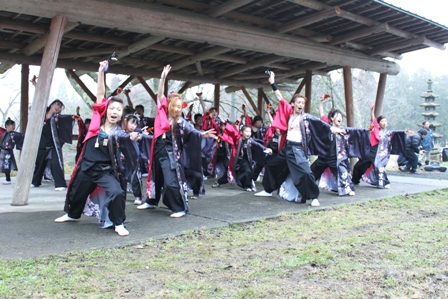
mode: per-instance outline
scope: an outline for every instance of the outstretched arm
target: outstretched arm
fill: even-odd
[[[170,65],[166,65],[163,70],[161,74],[161,77],[159,82],[158,91],[158,100],[160,101],[163,97],[164,93],[164,89],[166,78],[168,74],[171,69],[171,67]]]
[[[98,74],[97,93],[96,104],[101,104],[104,97],[105,97],[105,93],[106,89],[105,90],[104,71],[104,67],[107,67],[108,65],[108,61],[106,60],[99,63],[100,65],[98,70]]]
[[[281,93],[278,89],[278,88],[275,83],[275,75],[273,71],[270,72],[269,82],[271,85],[277,98],[279,101],[283,98]]]
[[[326,98],[325,95],[322,95],[320,99],[319,106],[319,112],[321,119],[324,115],[325,116],[323,107],[323,103]]]
[[[375,118],[374,109],[375,106],[374,103],[370,101],[369,103],[369,107],[371,111],[371,120],[372,122]]]

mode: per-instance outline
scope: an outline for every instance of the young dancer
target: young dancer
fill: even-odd
[[[269,81],[279,101],[279,107],[272,127],[279,128],[286,137],[286,145],[281,144],[278,154],[268,161],[265,167],[265,171],[262,184],[265,189],[254,196],[272,196],[272,191],[277,190],[290,173],[294,185],[301,197],[298,201],[305,203],[308,198],[317,201],[319,190],[312,172],[309,165],[308,158],[309,149],[312,150],[325,152],[327,148],[320,148],[315,144],[320,142],[323,136],[328,136],[331,132],[335,134],[345,132],[341,129],[331,127],[327,124],[308,114],[303,112],[305,104],[306,98],[299,94],[295,94],[290,104],[284,100],[275,83],[275,74],[271,71]],[[312,134],[312,138],[308,137]]]
[[[8,117],[5,123],[5,131],[0,127],[0,172],[5,173],[6,179],[1,183],[4,185],[11,185],[11,179],[10,175],[11,171],[17,170],[17,165],[13,151],[14,147],[18,150],[22,149],[24,137],[24,134],[15,131],[15,122]]]
[[[252,178],[253,176],[253,164],[258,162],[258,163],[263,165],[265,160],[265,156],[264,152],[268,154],[272,154],[272,150],[267,148],[251,137],[252,132],[250,126],[243,125],[240,131],[233,125],[227,124],[225,128],[225,132],[222,139],[232,145],[232,150],[229,165],[229,181],[238,185],[247,191],[256,191],[255,183]]]
[[[353,169],[353,173],[352,180],[354,184],[359,184],[361,178],[368,183],[381,189],[390,189],[390,182],[387,177],[386,166],[390,158],[390,154],[405,155],[405,133],[412,133],[408,130],[404,131],[391,131],[387,130],[388,123],[386,117],[382,116],[375,117],[374,112],[374,104],[370,101],[369,106],[371,113],[371,119],[372,129],[370,133],[370,146],[371,144],[369,159],[362,159],[357,162]]]
[[[164,86],[166,78],[172,66],[168,65],[163,69],[159,83],[158,94],[158,112],[155,120],[154,133],[154,139],[151,146],[151,154],[148,172],[147,193],[147,198],[145,203],[137,207],[137,209],[153,209],[157,207],[161,197],[165,206],[167,206],[172,212],[170,218],[178,218],[184,216],[188,211],[188,188],[184,171],[185,168],[202,173],[201,160],[201,137],[215,137],[213,130],[205,131],[202,132],[197,130],[186,121],[181,115],[183,104],[182,98],[180,94],[174,93],[170,94],[168,100],[164,95]]]
[[[62,147],[64,143],[72,144],[72,137],[73,115],[59,115],[64,106],[60,100],[56,99],[47,107],[42,129],[41,138],[39,143],[32,183],[31,187],[39,187],[41,184],[43,175],[48,162],[55,185],[55,191],[65,191],[67,186],[64,175],[64,164],[63,160]]]
[[[121,158],[117,153],[117,148],[122,147],[120,142],[139,140],[138,132],[127,133],[123,131],[120,125],[123,118],[122,114],[124,107],[122,99],[118,97],[105,98],[104,70],[108,65],[108,61],[102,61],[99,67],[97,97],[96,103],[93,107],[93,112],[88,133],[85,139],[85,145],[77,164],[74,169],[66,197],[64,210],[68,213],[54,220],[58,223],[77,221],[83,212],[89,195],[95,191],[99,185],[104,193],[101,197],[100,207],[104,206],[107,210],[106,215],[100,215],[104,218],[108,217],[115,226],[115,231],[122,237],[130,234],[124,226],[125,217],[125,193],[122,188],[120,169],[117,165],[117,160]]]
[[[310,166],[316,180],[320,180],[319,186],[329,190],[338,192],[340,196],[346,195],[355,196],[355,191],[354,186],[350,176],[349,157],[368,158],[370,149],[369,144],[369,133],[367,129],[345,128],[346,134],[330,134],[327,141],[330,145],[330,150],[324,155],[319,155],[317,160]],[[343,118],[342,114],[339,110],[331,109],[327,118],[332,127],[340,128],[342,123]],[[326,171],[328,169],[331,171]]]

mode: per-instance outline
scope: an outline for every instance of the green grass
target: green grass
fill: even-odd
[[[0,298],[355,298],[448,298],[448,190],[440,190],[415,195],[403,196],[329,208],[325,210],[283,215],[277,218],[212,230],[195,231],[181,236],[158,240],[149,240],[142,244],[118,249],[98,250],[27,260],[0,260]]]

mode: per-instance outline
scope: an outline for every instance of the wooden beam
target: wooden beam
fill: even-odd
[[[256,114],[256,115],[260,115],[260,113],[257,107],[251,97],[250,94],[249,94],[244,86],[241,86],[241,90],[246,97]]]
[[[265,109],[263,109],[263,89],[258,87],[257,92],[258,90],[257,97],[258,102],[257,103],[259,113],[260,111],[260,115],[263,119],[264,116],[264,113]]]
[[[307,99],[307,100],[305,104],[305,111],[306,113],[310,113],[311,111],[311,106],[312,82],[312,71],[310,70],[306,70],[306,74],[304,80],[305,82],[306,80],[305,87],[305,95]]]
[[[59,55],[59,59],[70,59],[74,58],[85,57],[103,55],[110,54],[114,52],[124,51],[123,50],[127,47],[109,47],[105,48],[100,48],[89,50],[78,50],[62,52]],[[120,58],[121,60],[121,55]]]
[[[278,32],[283,33],[291,31],[295,29],[315,23],[323,20],[329,18],[336,16],[340,13],[340,9],[338,6],[334,6],[336,7],[326,9],[310,15],[303,17],[297,21],[294,21],[281,26],[276,29],[274,29]]]
[[[283,72],[276,72],[276,77],[282,78],[287,77],[295,76],[300,74],[306,71],[307,70],[314,70],[327,67],[329,66],[328,64],[316,62],[311,62],[309,63],[304,64],[301,66],[296,68],[289,71]]]
[[[22,53],[27,56],[29,56],[35,53],[41,49],[44,48],[48,38],[49,34],[45,34],[39,37],[31,43],[26,46],[22,49]],[[72,30],[78,26],[80,24],[77,22],[69,22],[65,27],[64,34]]]
[[[307,82],[306,78],[303,78],[301,82],[298,87],[294,93],[294,95],[296,94],[300,94],[303,88]]]
[[[381,73],[383,74],[380,74],[377,91],[375,105],[374,115],[377,116],[381,115],[383,110],[383,106],[384,98],[385,91],[387,78],[387,74]]]
[[[89,10],[79,10],[79,0],[68,0],[61,2],[49,0],[35,0],[35,5],[31,5],[25,0],[15,0],[2,3],[2,10],[46,17],[51,17],[60,11],[64,11],[70,19],[86,24],[109,28],[115,28],[116,24],[120,24],[120,30],[146,34],[150,32],[154,35],[177,39],[194,41],[199,43],[204,42],[219,46],[266,53],[272,53],[274,48],[276,55],[322,62],[330,62],[334,65],[348,65],[369,71],[384,72],[396,75],[399,71],[399,66],[392,62],[319,43],[306,39],[290,35],[276,33],[272,30],[250,26],[232,21],[219,19],[214,19],[192,12],[175,10],[155,4],[151,4],[138,1],[113,1],[104,6],[104,0],[89,0]],[[114,15],[114,18],[98,18],[98,15]],[[116,11],[126,11],[126,14],[116,14]],[[132,22],[127,18],[132,14]],[[250,43],[246,41],[258,41]]]
[[[225,88],[225,92],[228,93],[232,93],[241,90],[241,86],[229,86]],[[278,89],[281,91],[289,92],[293,92],[295,90],[290,86],[288,86],[278,85]],[[262,86],[261,88],[271,88],[271,86],[269,85],[259,85]],[[256,88],[260,88],[261,87],[254,87]]]
[[[137,76],[137,78],[142,85],[149,94],[156,104],[157,104],[157,97],[156,95],[146,82],[146,81],[143,77],[139,76]],[[180,90],[179,93],[181,93]]]
[[[37,145],[41,137],[43,118],[46,108],[50,92],[51,84],[65,26],[67,22],[67,17],[58,15],[52,19],[47,43],[44,50],[40,71],[32,106],[31,111],[30,123],[34,125],[28,127],[27,134],[25,134],[24,144],[18,169],[18,173],[16,183],[14,187],[12,205],[17,206],[27,205],[33,173],[33,166],[35,163],[38,149]]]
[[[87,87],[77,74],[71,69],[66,69],[67,71],[70,75],[77,83],[81,88],[87,95],[92,101],[94,104],[96,101],[96,97]]]
[[[387,45],[374,48],[370,50],[366,51],[366,53],[370,55],[374,55],[385,52],[390,51],[392,51],[420,44],[424,44],[427,40],[424,36],[416,38],[397,43],[392,43],[394,44],[388,43]]]
[[[339,17],[368,26],[374,26],[380,24],[380,22],[354,13],[343,10],[340,10]],[[305,7],[320,11],[331,8],[331,6],[327,5],[315,0],[287,0]],[[412,39],[420,37],[420,36],[404,30],[391,26],[388,31],[388,32],[396,36],[401,37],[407,39]],[[428,46],[443,50],[445,49],[445,46],[434,41],[428,40]],[[354,65],[351,66],[355,67]]]
[[[198,61],[205,60],[220,54],[227,52],[231,50],[230,48],[222,47],[214,47],[210,49],[192,56],[179,60],[172,63],[172,68],[173,70],[177,70],[186,66],[193,64]]]
[[[242,81],[226,78],[222,79],[210,76],[199,76],[188,74],[183,74],[174,72],[170,72],[170,77],[172,80],[187,81],[193,81],[195,84],[200,83],[220,84],[230,86],[241,86]],[[109,73],[120,74],[132,74],[139,76],[153,78],[158,78],[161,72],[157,70],[127,67],[121,66],[117,64],[114,64],[109,67]],[[27,56],[5,53],[0,52],[0,60],[2,63],[22,64],[24,63],[32,65],[39,65],[41,59],[38,55]],[[60,68],[82,70],[92,72],[96,72],[98,69],[98,63],[81,62],[70,60],[58,60],[57,67]],[[265,82],[261,83],[257,81],[245,81],[244,84],[249,88],[259,88],[261,87],[268,88],[271,86]],[[280,90],[288,90],[288,87],[279,87]],[[279,82],[283,82],[285,80],[280,77]]]
[[[371,49],[373,49],[372,48],[362,44],[351,41],[349,42],[345,42],[345,45],[351,48],[365,52]],[[393,59],[401,60],[403,56],[400,54],[388,51],[384,52],[383,52],[376,54],[380,56],[395,58]]]
[[[275,55],[269,55],[255,61],[248,63],[244,65],[236,66],[220,73],[219,73],[217,77],[220,78],[225,78],[230,76],[236,74],[255,68],[261,67],[262,66],[266,66],[272,63],[280,61],[285,59],[286,58]]]
[[[266,104],[270,104],[270,100],[269,99],[263,90],[263,87],[261,90],[263,98]]]
[[[20,131],[21,133],[25,133],[27,127],[28,119],[29,96],[29,65],[27,64],[22,64],[21,79],[21,95],[20,116]]]
[[[352,77],[351,66],[346,66],[343,68],[344,86],[345,94],[346,110],[347,126],[350,127],[354,127],[355,125],[354,111],[353,100]]]
[[[127,48],[123,50],[119,51],[118,50],[119,58],[122,58],[127,56],[131,54],[142,50],[147,48],[152,45],[156,44],[161,41],[162,41],[166,38],[165,37],[155,36],[149,36],[127,46]],[[112,50],[111,53],[113,52]]]
[[[343,35],[337,36],[332,39],[331,45],[335,45],[363,37],[382,32],[384,32],[390,29],[390,27],[388,23],[384,23],[370,27],[359,29]]]
[[[185,82],[185,83],[178,92],[180,94],[181,94],[187,90],[193,83],[192,81],[187,81],[189,82]]]
[[[197,71],[200,76],[203,76],[204,74],[201,63],[200,61],[196,61],[196,63],[195,63]]]
[[[252,2],[254,2],[254,0],[230,0],[222,4],[212,8],[205,12],[208,16],[215,18],[238,8],[246,5]]]
[[[110,96],[116,95],[119,88],[124,89],[135,77],[135,75],[130,75],[127,79],[120,84],[119,87],[118,87],[112,92]]]
[[[220,106],[220,84],[215,84],[214,87],[214,106],[217,110],[219,114]]]

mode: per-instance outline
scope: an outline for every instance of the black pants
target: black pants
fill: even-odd
[[[6,179],[6,181],[10,182],[11,181],[10,172],[11,172],[10,169],[6,169],[8,170],[4,170],[5,175]]]
[[[55,148],[50,148],[48,149],[38,149],[37,157],[36,159],[35,168],[32,180],[32,184],[37,187],[41,185],[43,174],[45,170],[47,163],[46,159],[51,152],[51,159],[49,160],[49,164],[55,184],[55,187],[67,187],[63,171],[59,164],[57,153]]]
[[[311,169],[313,173],[316,180],[320,179],[322,174],[328,166],[335,177],[337,180],[338,176],[337,161],[337,157],[335,156],[331,156],[333,157],[318,157],[318,159],[311,165]]]
[[[238,184],[241,187],[245,189],[252,188],[252,169],[250,164],[248,160],[243,158],[239,158],[237,164],[235,168],[235,174],[237,178]]]
[[[265,165],[258,164],[258,163],[254,166],[252,174],[253,173],[252,177],[253,181],[256,181],[262,170],[264,166]]]
[[[265,172],[262,183],[265,191],[269,193],[279,188],[280,186],[285,180],[289,173],[290,173],[295,186],[302,196],[303,202],[304,202],[308,199],[318,198],[319,194],[319,189],[315,181],[314,175],[310,168],[308,161],[301,146],[294,143],[288,142],[278,154],[270,159],[265,166]]]
[[[175,169],[171,169],[171,164],[167,153],[164,148],[155,154],[152,166],[154,170],[154,179],[156,191],[156,198],[147,198],[145,203],[156,205],[159,203],[161,194],[163,204],[169,208],[173,213],[184,211],[186,210],[186,206],[182,196],[178,179],[177,174]],[[163,186],[162,195],[160,191]]]
[[[125,213],[125,193],[122,188],[118,179],[111,169],[103,170],[101,166],[96,164],[89,169],[85,171],[80,170],[77,174],[70,187],[68,194],[68,199],[69,207],[68,216],[77,219],[81,217],[88,195],[94,191],[97,185],[101,186],[104,189],[106,198],[105,200],[105,204],[109,211],[109,218],[115,225],[119,225],[123,224],[126,218]]]
[[[142,197],[142,185],[140,180],[137,174],[138,173],[136,173],[132,181],[131,185],[134,197]]]
[[[203,178],[202,173],[189,169],[185,168],[184,170],[185,172],[185,176],[193,192],[193,195],[197,197],[198,196],[199,196],[201,185]]]
[[[357,163],[354,166],[352,176],[352,182],[355,184],[359,184],[363,174],[364,174],[371,165],[375,163],[376,156],[378,149],[378,145],[374,145],[376,146],[371,146],[370,150],[369,159],[359,159]]]
[[[407,169],[410,169],[411,173],[415,173],[417,169],[418,162],[418,158],[416,154],[413,150],[407,149],[406,148],[405,155],[405,156],[408,161],[407,165],[406,166]]]
[[[222,176],[219,178],[217,182],[221,185],[229,183],[228,182],[228,172],[229,160],[225,152],[222,152],[218,151],[216,162],[217,165],[220,162],[222,162],[224,168],[224,172]]]

